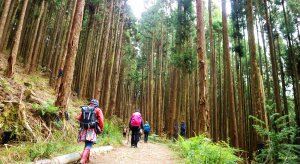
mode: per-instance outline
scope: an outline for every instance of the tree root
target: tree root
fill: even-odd
[[[38,137],[37,136],[33,131],[29,124],[28,123],[25,109],[25,105],[22,103],[22,99],[24,91],[24,89],[22,86],[21,91],[19,102],[18,104],[19,110],[21,113],[21,114],[19,113],[20,118],[22,118],[23,125],[24,125],[27,130],[31,133],[35,140],[35,141],[39,141]]]
[[[44,143],[52,136],[51,125],[50,123],[50,127],[49,129],[43,120],[42,123],[42,124],[44,128],[48,131],[48,136],[47,137],[44,141]]]
[[[28,89],[27,89],[24,94],[25,94],[25,96],[26,100],[32,103],[42,104],[44,102],[36,96],[34,92]]]

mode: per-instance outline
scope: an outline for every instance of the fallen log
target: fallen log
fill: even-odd
[[[55,157],[51,159],[40,160],[33,163],[36,164],[64,164],[72,162],[76,162],[76,161],[80,160],[81,156],[81,153],[77,152],[73,153],[72,153],[56,157]],[[97,153],[102,153],[107,152],[112,150],[114,148],[111,146],[105,146],[97,148],[92,148],[90,152],[92,156],[93,155]]]

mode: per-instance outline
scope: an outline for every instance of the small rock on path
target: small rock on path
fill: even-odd
[[[154,143],[150,142],[146,143],[140,141],[138,144],[138,148],[132,148],[130,147],[130,143],[128,144],[124,144],[123,146],[115,148],[110,152],[103,154],[104,153],[101,154],[93,155],[90,160],[91,160],[90,164],[97,164],[101,163],[110,164],[161,164],[174,164],[185,163],[173,152],[166,145],[158,143]]]

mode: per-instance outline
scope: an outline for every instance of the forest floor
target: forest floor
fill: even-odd
[[[97,154],[92,156],[90,160],[91,160],[90,164],[96,164],[100,163],[111,164],[136,164],[141,163],[146,164],[150,163],[161,164],[171,164],[184,163],[184,162],[181,158],[176,155],[174,151],[170,150],[166,144],[164,144],[153,142],[143,143],[145,142],[141,141],[138,144],[138,148],[134,148],[130,147],[130,141],[127,145],[127,141],[123,141],[123,145],[119,147],[113,149],[112,151],[105,154]]]

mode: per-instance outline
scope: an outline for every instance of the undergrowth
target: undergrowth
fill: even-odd
[[[84,148],[84,143],[78,143],[77,141],[78,133],[77,128],[71,127],[73,126],[69,124],[68,131],[56,130],[53,133],[53,134],[49,140],[37,143],[31,143],[27,142],[27,143],[18,144],[18,146],[13,146],[6,148],[0,148],[0,163],[21,162],[25,162],[34,161],[42,159],[46,159],[65,154],[75,152],[79,152]],[[112,119],[110,120],[105,120],[105,126],[104,131],[102,135],[98,136],[98,142],[92,147],[97,147],[105,145],[114,145],[122,143],[122,138],[121,131],[119,128],[119,124],[117,119]]]
[[[258,134],[263,137],[269,138],[265,142],[264,148],[256,154],[254,163],[295,163],[295,164],[300,162],[299,153],[300,155],[300,145],[294,142],[297,140],[297,133],[299,133],[299,128],[291,121],[287,122],[286,119],[289,115],[280,116],[280,113],[271,113],[269,117],[270,123],[272,125],[266,128],[266,123],[262,120],[259,119],[253,116],[249,117],[254,120],[257,124],[253,126]]]
[[[242,162],[240,158],[239,157],[235,155],[238,151],[237,149],[231,148],[228,144],[224,142],[220,142],[214,143],[203,135],[200,135],[186,140],[180,136],[179,135],[179,140],[174,143],[169,144],[171,148],[172,148],[179,153],[179,155],[185,159],[186,163],[188,163],[195,164],[193,163],[202,164],[202,163],[209,164],[221,163],[224,164],[231,164],[239,162]]]

